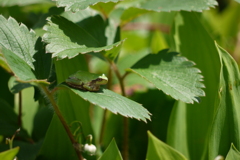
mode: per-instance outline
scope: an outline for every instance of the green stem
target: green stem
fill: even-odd
[[[123,147],[123,158],[124,160],[128,160],[129,143],[128,138],[129,140],[129,125],[128,118],[124,117],[123,122],[124,126],[123,133],[123,142],[124,140]],[[111,64],[112,68],[116,75],[119,81],[122,94],[122,96],[126,96],[124,84],[123,82],[125,77],[126,77],[128,73],[125,73],[122,77],[121,75],[118,69],[118,68],[114,62],[111,62]]]
[[[77,148],[78,144],[74,138],[74,137],[69,128],[67,123],[61,113],[54,99],[53,94],[50,93],[48,89],[47,89],[45,85],[44,87],[43,85],[41,86],[43,90],[46,94],[50,101],[50,102],[52,105],[55,111],[55,112],[63,126],[67,134],[70,139],[72,144],[73,144],[74,148],[79,159],[79,160],[83,160],[83,158],[80,151],[79,147],[78,146]]]

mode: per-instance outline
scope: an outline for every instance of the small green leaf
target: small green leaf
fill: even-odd
[[[122,157],[120,152],[114,139],[113,139],[103,154],[98,160],[122,160]]]
[[[193,101],[199,102],[199,96],[204,96],[205,94],[202,88],[205,86],[199,81],[202,81],[202,76],[198,73],[201,73],[199,69],[193,67],[195,63],[188,61],[185,57],[175,56],[179,53],[173,52],[167,52],[167,50],[163,50],[157,54],[150,54],[143,58],[133,66],[130,70],[141,76],[143,78],[147,80],[155,86],[155,87],[176,99],[188,103],[193,103]]]
[[[52,18],[48,18],[48,25],[44,25],[44,29],[48,32],[44,34],[43,39],[48,44],[46,47],[46,51],[49,52],[53,53],[52,57],[57,57],[58,59],[59,60],[68,57],[68,58],[72,58],[76,56],[81,53],[82,54],[93,52],[99,52],[103,51],[107,52],[104,54],[109,55],[109,53],[116,52],[114,51],[117,47],[117,51],[116,49],[117,52],[120,45],[121,45],[123,41],[118,42],[107,46],[105,46],[104,42],[100,41],[97,37],[87,30],[62,17],[58,16],[53,16]],[[94,27],[96,26],[92,26],[90,27]]]
[[[211,8],[209,7],[214,7],[218,5],[217,1],[215,0],[169,0],[142,0],[142,2],[139,8],[161,12],[159,11],[168,11],[166,12],[175,11],[183,10],[188,11],[197,11],[199,12],[203,10],[208,10]]]
[[[100,2],[105,2],[103,3],[112,2],[117,2],[120,0],[89,0],[85,1],[81,0],[56,0],[57,2],[57,6],[60,7],[65,7],[66,12],[67,11],[72,10],[70,11],[75,12],[85,9],[91,5],[93,5]]]
[[[233,160],[240,159],[240,153],[234,145],[232,142],[231,147],[227,155],[225,160]]]
[[[96,92],[91,92],[79,90],[68,87],[64,85],[61,86],[64,86],[69,89],[73,92],[84,99],[95,105],[99,106],[104,109],[107,109],[116,114],[118,113],[122,115],[123,116],[137,119],[146,122],[146,118],[150,120],[150,113],[141,105],[131,100],[116,93],[106,89],[101,89],[100,91]]]
[[[153,135],[149,132],[148,133],[148,143],[147,160],[187,160],[182,154],[173,148],[168,145],[164,143],[158,139]]]
[[[0,159],[3,160],[13,160],[19,151],[20,148],[19,147],[15,147],[15,148],[7,150],[8,151],[0,152]]]
[[[12,71],[15,75],[17,79],[17,80],[22,81],[31,81],[36,80],[36,78],[31,68],[23,59],[19,57],[10,50],[6,49],[7,48],[2,48],[2,51],[9,67],[10,67]]]
[[[99,11],[100,12],[106,16],[110,15],[109,14],[114,8],[116,4],[117,3],[111,2],[105,3],[102,2],[98,3],[90,7],[92,8]]]
[[[30,87],[34,86],[29,83],[23,83],[16,81],[16,78],[15,77],[11,77],[8,83],[9,89],[11,92],[11,93],[15,94],[26,88]]]

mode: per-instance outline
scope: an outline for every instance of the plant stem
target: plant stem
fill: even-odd
[[[21,129],[22,125],[22,93],[20,90],[19,95],[19,101],[18,114],[18,124]]]
[[[69,128],[67,123],[61,113],[55,101],[53,96],[46,87],[47,86],[42,86],[42,88],[46,94],[50,101],[50,102],[52,105],[55,111],[55,112],[63,126],[65,130],[73,145],[77,155],[79,159],[79,160],[83,160],[83,158],[80,151],[79,147],[78,146],[77,148],[78,144],[74,138],[74,137]]]
[[[128,160],[129,142],[128,140],[129,136],[129,127],[128,118],[124,117],[123,122],[124,126],[123,133],[123,142],[124,140],[123,147],[123,158],[124,160]],[[122,96],[126,96],[125,89],[123,81],[124,79],[127,75],[127,73],[122,76],[121,75],[118,69],[118,68],[114,62],[111,63],[112,68],[114,71],[119,81],[122,94]]]

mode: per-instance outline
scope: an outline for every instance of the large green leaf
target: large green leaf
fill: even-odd
[[[240,90],[239,86],[240,84],[239,79],[240,81],[240,76],[238,66],[234,60],[227,52],[217,45],[216,44],[220,58],[222,66],[220,72],[220,79],[218,91],[218,95],[215,102],[215,116],[213,122],[212,128],[210,133],[209,146],[209,159],[212,159],[218,155],[222,155],[226,156],[229,149],[231,145],[231,142],[235,144],[237,149],[240,150],[240,102],[239,98],[240,94]]]
[[[131,100],[116,93],[106,89],[101,89],[100,91],[96,92],[92,92],[84,91],[64,86],[70,89],[73,92],[84,99],[95,105],[102,107],[103,109],[107,109],[116,114],[118,113],[126,117],[134,118],[140,120],[145,121],[146,123],[146,119],[150,119],[150,113],[143,107],[139,104]]]
[[[73,160],[77,160],[78,159],[75,153],[74,148],[62,125],[60,121],[56,115],[54,115],[51,123],[44,139],[44,141],[41,149],[38,155],[37,160],[49,160],[53,159],[64,160],[69,159]]]
[[[159,140],[153,135],[149,132],[148,133],[148,143],[147,160],[187,160],[182,154],[173,148]]]
[[[98,160],[122,160],[122,157],[120,151],[119,151],[116,143],[114,139],[113,139],[103,154]]]
[[[173,52],[168,52],[167,50],[163,50],[157,54],[150,54],[145,57],[135,64],[131,69],[131,70],[147,80],[160,90],[171,96],[176,99],[188,103],[193,103],[193,101],[199,102],[199,96],[205,96],[204,92],[201,88],[205,86],[199,81],[202,81],[202,77],[199,73],[201,71],[193,67],[194,63],[181,56],[175,56],[179,53]]]
[[[115,50],[115,48],[119,48],[122,43],[122,41],[106,46],[105,47],[105,42],[98,38],[93,34],[92,29],[93,29],[100,26],[96,25],[92,25],[88,27],[90,28],[87,30],[82,27],[77,25],[70,21],[62,17],[58,16],[54,16],[50,18],[48,18],[48,25],[44,25],[44,29],[48,32],[44,34],[43,39],[45,42],[49,43],[46,47],[46,51],[49,52],[53,53],[52,57],[57,57],[58,59],[62,59],[68,57],[68,58],[72,58],[76,56],[80,53],[83,54],[91,52],[97,52],[106,51],[106,55],[107,54],[111,53],[112,50]],[[93,24],[96,21],[92,21]]]
[[[142,2],[140,8],[143,8],[148,10],[159,11],[168,11],[166,12],[173,11],[177,11],[181,10],[190,11],[198,11],[207,10],[211,7],[213,7],[217,5],[218,4],[216,0],[142,0]]]
[[[10,17],[7,21],[4,17],[0,15],[0,45],[1,47],[11,51],[16,56],[23,61],[27,63],[27,65],[33,69],[34,69],[33,63],[34,61],[33,56],[36,52],[34,48],[35,46],[36,40],[36,36],[34,32],[31,30],[30,32],[28,29],[23,23],[19,26],[18,22],[14,19]],[[3,50],[3,54],[5,57],[5,54]]]
[[[65,7],[66,12],[67,11],[72,10],[70,11],[76,12],[87,8],[88,6],[93,5],[100,2],[105,2],[103,3],[110,2],[117,2],[120,0],[89,0],[85,1],[79,0],[56,0],[57,2],[57,6],[60,7]]]
[[[194,61],[202,72],[204,79],[206,97],[201,97],[201,104],[185,104],[181,102],[177,102],[173,109],[169,124],[168,137],[168,144],[169,144],[182,153],[189,159],[199,159],[199,157],[203,156],[204,150],[206,146],[206,141],[211,123],[214,115],[214,100],[217,94],[218,88],[220,68],[219,56],[213,40],[205,29],[200,22],[198,17],[196,13],[182,12],[176,16],[175,23],[173,27],[173,34],[176,45],[176,50],[181,53],[188,58]],[[209,159],[205,157],[204,159]]]
[[[226,160],[231,160],[240,159],[240,152],[238,151],[234,145],[235,144],[231,144],[230,150],[229,151],[226,157]]]
[[[3,55],[4,59],[16,77],[18,81],[28,82],[33,81],[37,82],[35,74],[40,78],[43,78],[42,73],[42,69],[39,71],[39,67],[36,62],[33,57],[35,56],[38,61],[40,58],[39,54],[46,54],[40,51],[44,50],[40,47],[42,46],[36,45],[40,43],[35,34],[32,30],[29,31],[26,26],[22,24],[19,27],[19,24],[12,18],[11,17],[7,20],[2,16],[0,16],[0,49]],[[46,63],[46,68],[43,72],[49,73],[49,63]],[[38,81],[40,82],[47,83],[45,82],[47,81],[43,80]],[[49,57],[44,57],[45,62],[48,62],[49,58],[48,61],[45,60]],[[36,66],[38,70],[34,71],[35,70],[35,66]],[[44,78],[48,77],[45,73]]]
[[[17,154],[20,148],[19,147],[15,147],[15,148],[2,152],[0,152],[0,159],[5,160],[13,160]]]

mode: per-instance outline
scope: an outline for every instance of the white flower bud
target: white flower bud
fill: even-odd
[[[85,144],[84,147],[84,152],[86,152],[88,154],[92,156],[93,155],[95,155],[97,149],[95,145],[91,144]]]
[[[213,160],[224,160],[224,157],[220,155],[219,155]]]

